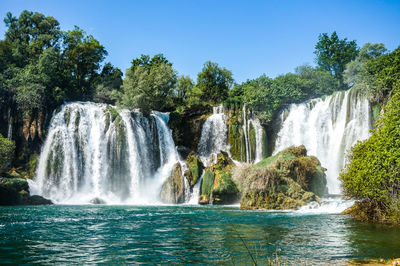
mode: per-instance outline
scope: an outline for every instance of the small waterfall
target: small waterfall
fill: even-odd
[[[263,129],[260,122],[257,118],[253,118],[248,121],[252,124],[252,125],[255,131],[255,145],[256,143],[255,150],[255,154],[254,163],[257,163],[263,159]]]
[[[11,108],[8,108],[8,126],[7,135],[7,139],[11,140],[12,138],[12,128],[13,118],[11,114]]]
[[[244,103],[242,111],[243,117],[243,123],[242,127],[244,135],[245,144],[246,156],[246,162],[249,163],[251,162],[251,144],[249,138],[250,129],[249,131],[250,124],[249,126],[250,121],[246,119],[248,115],[246,106]]]
[[[281,128],[277,136],[274,154],[292,145],[305,145],[309,155],[314,155],[320,160],[323,167],[327,168],[327,177],[329,194],[341,194],[341,189],[338,176],[345,163],[345,154],[347,150],[359,140],[363,140],[369,137],[372,124],[371,108],[367,98],[362,96],[359,91],[353,90],[349,90],[344,92],[339,92],[324,99],[318,98],[299,104],[291,104],[288,109],[281,114]]]
[[[117,110],[111,106],[86,102],[76,102],[64,105],[58,113],[53,115],[48,135],[43,146],[33,187],[36,193],[49,198],[58,203],[87,203],[94,199],[101,199],[108,203],[146,204],[159,202],[159,193],[163,182],[170,175],[173,166],[178,160],[177,154],[170,130],[167,126],[169,115],[153,111],[148,119],[138,112],[132,112],[125,110]]]
[[[228,130],[226,120],[226,116],[224,113],[223,105],[213,108],[213,115],[207,118],[203,125],[202,129],[201,136],[198,146],[198,152],[202,160],[205,165],[209,165],[215,159],[217,154],[221,151],[229,151],[228,140]]]

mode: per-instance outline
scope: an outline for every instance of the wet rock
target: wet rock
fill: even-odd
[[[184,191],[185,193],[185,186],[182,174],[181,166],[179,162],[174,165],[174,167],[172,173],[164,183],[161,190],[160,197],[162,201],[162,202],[170,204],[183,203],[185,198]]]
[[[106,202],[102,199],[98,197],[97,197],[95,198],[94,198],[91,200],[90,201],[91,204],[106,204]]]
[[[200,204],[231,204],[239,200],[239,191],[235,183],[232,179],[231,175],[231,171],[234,167],[234,163],[226,152],[222,152],[217,155],[217,163],[206,169],[202,180],[200,198]]]

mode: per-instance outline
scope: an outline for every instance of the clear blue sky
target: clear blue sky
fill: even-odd
[[[130,65],[131,60],[143,54],[163,53],[180,74],[190,75],[194,80],[205,61],[211,60],[232,71],[236,81],[240,82],[257,77],[264,73],[271,77],[293,71],[295,67],[304,63],[314,64],[314,48],[319,34],[325,32],[330,33],[336,29],[340,37],[357,40],[359,47],[368,42],[383,42],[390,51],[400,45],[400,0],[388,1],[336,1],[282,1],[188,0],[132,1],[70,0],[66,1],[54,0],[0,0],[0,14],[3,19],[8,11],[17,16],[24,10],[36,11],[57,18],[63,30],[71,30],[75,24],[100,41],[105,47],[109,54],[106,60],[125,71]],[[0,23],[0,35],[3,40],[6,29],[4,23]]]

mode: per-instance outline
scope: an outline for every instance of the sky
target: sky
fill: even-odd
[[[62,30],[71,30],[76,25],[99,40],[108,52],[105,62],[110,62],[124,72],[130,66],[130,62],[142,54],[154,55],[158,53],[163,53],[180,75],[188,75],[195,80],[204,63],[209,60],[215,62],[231,71],[236,82],[241,82],[258,77],[263,74],[272,77],[294,71],[295,67],[307,63],[315,66],[314,48],[320,33],[331,33],[336,30],[340,38],[355,40],[360,47],[367,42],[376,43],[384,43],[389,50],[393,50],[400,45],[400,0],[388,1],[351,0],[319,1],[300,0],[296,1],[252,0],[243,1],[231,0],[182,0],[136,1],[70,0],[66,1],[56,0],[0,0],[0,15],[3,19],[8,11],[17,16],[24,10],[39,12],[57,19]],[[0,39],[4,39],[4,35],[7,29],[4,24],[0,22]]]

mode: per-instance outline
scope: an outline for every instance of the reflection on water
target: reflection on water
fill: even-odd
[[[277,256],[282,261],[292,264],[302,263],[313,264],[323,264],[329,261],[336,264],[345,264],[349,259],[380,258],[387,259],[400,256],[400,230],[395,228],[364,224],[352,221],[344,215],[326,214],[309,214],[290,212],[243,211],[236,208],[224,207],[160,206],[43,206],[39,207],[0,207],[0,263],[11,263],[113,263],[207,263],[247,264],[252,262],[249,252],[260,265]]]

